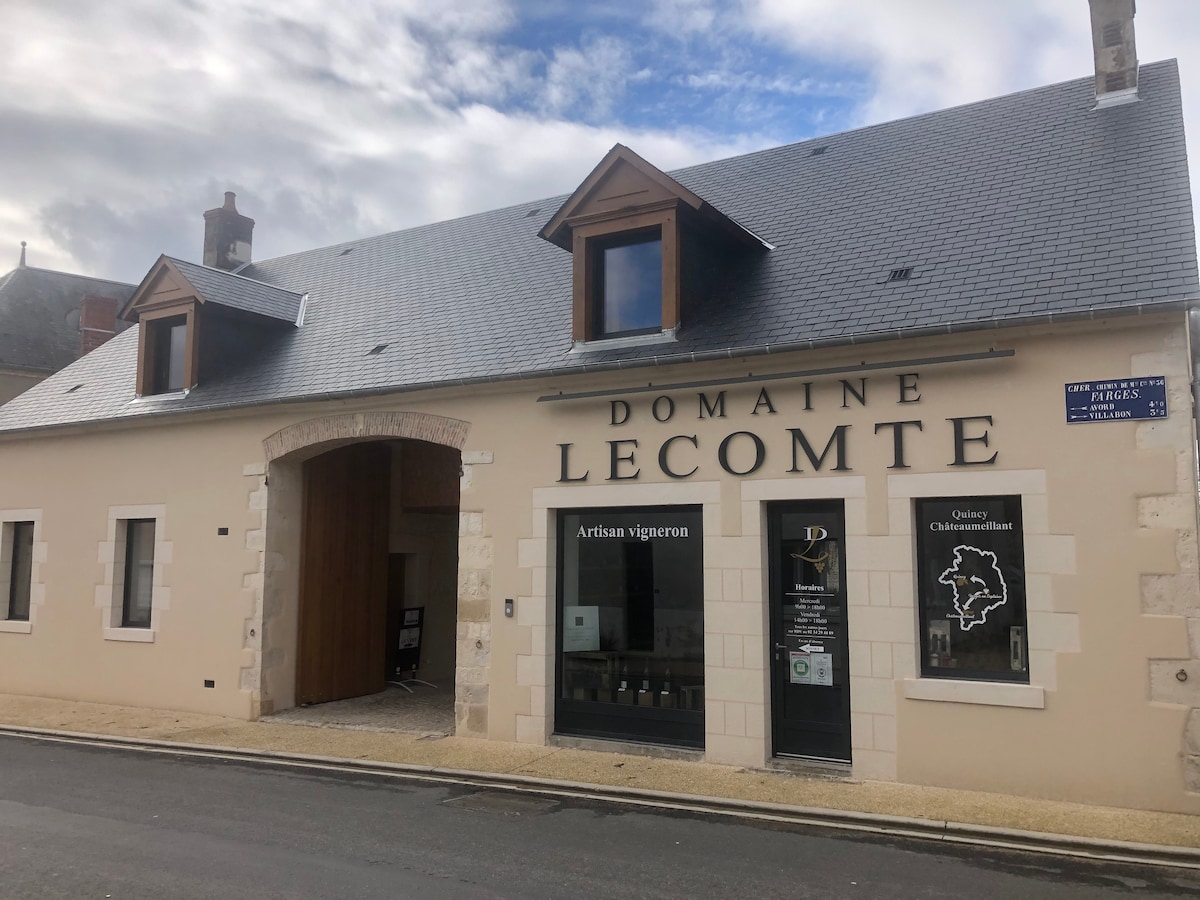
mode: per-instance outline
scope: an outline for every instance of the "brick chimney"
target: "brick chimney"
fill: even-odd
[[[223,206],[204,212],[205,230],[203,257],[203,265],[232,271],[251,261],[251,249],[254,220],[239,214],[236,208],[234,192],[226,191]]]
[[[115,335],[118,301],[114,298],[90,294],[84,294],[80,310],[80,356],[87,353],[104,343]]]
[[[1134,101],[1137,97],[1138,69],[1134,31],[1135,0],[1089,0],[1096,75],[1095,88],[1098,108]]]

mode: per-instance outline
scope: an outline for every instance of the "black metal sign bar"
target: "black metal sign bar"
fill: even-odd
[[[822,368],[761,375],[660,384],[651,384],[620,388],[581,392],[552,394],[538,397],[537,402],[548,402],[618,396],[641,393],[658,392],[662,393],[697,388],[844,374],[900,368],[926,367],[936,365],[990,360],[1013,357],[1016,350],[1006,349],[973,353]]]

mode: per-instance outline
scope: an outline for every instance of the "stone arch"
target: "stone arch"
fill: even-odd
[[[339,446],[361,442],[415,440],[443,446],[461,453],[470,433],[470,422],[427,413],[407,411],[377,411],[315,417],[286,427],[263,439],[265,462],[253,465],[260,489],[251,494],[251,508],[261,511],[262,527],[255,537],[262,550],[259,572],[248,577],[247,585],[256,587],[256,606],[252,619],[247,623],[248,645],[257,654],[254,666],[243,674],[243,683],[257,695],[256,714],[265,715],[294,706],[296,677],[304,503],[303,462]]]
[[[266,438],[263,442],[267,462],[271,462],[301,449],[334,442],[384,438],[415,439],[463,450],[471,424],[465,421],[426,413],[385,411],[329,416],[307,420],[284,428]]]

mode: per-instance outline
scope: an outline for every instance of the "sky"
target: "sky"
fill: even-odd
[[[263,259],[572,191],[614,143],[622,142],[664,171],[1093,74],[1088,0],[370,0],[3,0],[0,4],[0,273],[16,266],[21,240],[28,241],[28,264],[137,283],[161,253],[200,261],[204,210],[221,205],[224,190],[236,191],[238,210],[256,220],[253,257]],[[1194,185],[1200,185],[1200,6],[1199,0],[1138,0],[1135,25],[1139,60],[1180,59]]]

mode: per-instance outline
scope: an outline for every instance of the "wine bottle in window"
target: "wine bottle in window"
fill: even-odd
[[[641,687],[637,694],[637,706],[654,706],[654,696],[650,689],[650,672],[649,661],[646,660],[643,671],[643,677],[641,683]]]
[[[629,689],[627,665],[623,663],[621,669],[620,674],[619,687],[617,693],[617,702],[624,704],[634,704],[636,696],[635,692]]]
[[[676,704],[676,698],[672,691],[671,678],[671,671],[667,666],[659,697],[658,707],[663,708],[675,708]]]

